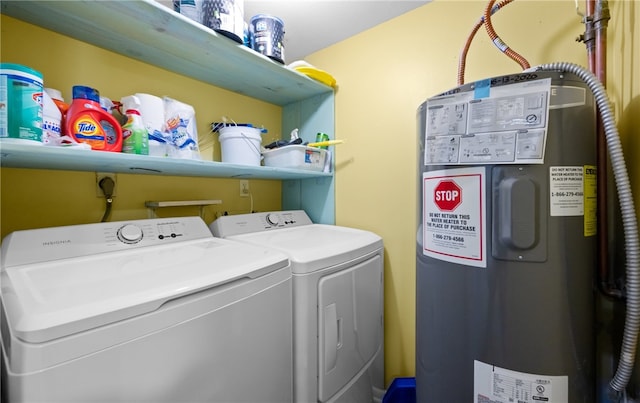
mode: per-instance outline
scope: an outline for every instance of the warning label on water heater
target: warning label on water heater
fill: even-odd
[[[474,403],[511,403],[515,402],[522,403],[563,403],[568,401],[568,376],[549,376],[519,372],[506,369],[487,364],[476,360],[474,364]]]
[[[550,216],[584,216],[584,236],[594,236],[597,232],[597,209],[596,198],[597,198],[596,167],[588,165],[586,166],[550,166],[549,174]]]
[[[433,171],[423,173],[423,215],[422,219],[423,237],[423,254],[438,259],[454,263],[486,268],[486,237],[484,208],[486,204],[484,192],[485,167],[466,168]]]

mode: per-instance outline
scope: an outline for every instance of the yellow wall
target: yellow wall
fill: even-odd
[[[610,26],[608,30],[607,77],[606,87],[615,111],[630,178],[635,197],[636,215],[640,213],[640,49],[640,28],[638,24],[640,20],[640,0],[628,1],[617,0],[612,2]]]
[[[415,372],[415,258],[416,204],[416,108],[427,98],[457,85],[458,55],[473,26],[482,14],[486,2],[472,1],[437,0],[312,55],[306,60],[335,76],[339,85],[336,97],[336,137],[347,141],[336,148],[336,224],[370,229],[381,235],[385,243],[385,352],[387,382],[397,376],[412,376]],[[548,62],[565,61],[587,66],[585,46],[574,39],[584,31],[573,0],[556,1],[517,1],[500,10],[492,19],[494,27],[503,40],[513,49],[526,57],[532,66]],[[632,182],[637,195],[640,188],[638,157],[638,117],[640,113],[640,69],[638,40],[640,33],[633,19],[640,21],[640,2],[610,1],[612,15],[609,59],[612,69],[609,83],[623,133]],[[483,28],[478,32],[467,57],[466,82],[521,71],[519,65],[500,53],[489,41]]]
[[[281,137],[281,108],[277,106],[243,96],[136,61],[2,15],[1,20],[1,61],[29,66],[43,73],[45,86],[61,90],[66,101],[71,102],[71,89],[73,85],[87,85],[98,89],[101,95],[117,100],[124,96],[139,92],[171,97],[192,105],[195,109],[200,149],[203,159],[220,161],[220,149],[217,136],[211,133],[209,123],[226,116],[238,121],[246,121],[265,126],[270,132],[262,138],[265,143]],[[102,218],[105,201],[96,196],[95,173],[2,168],[0,172],[1,200],[0,213],[2,237],[15,230],[21,229],[96,222]],[[189,200],[213,199],[222,200],[223,204],[205,209],[205,221],[210,222],[222,211],[249,213],[252,200],[240,197],[238,180],[123,174],[118,173],[115,198],[111,217],[111,221],[147,218],[144,201]],[[255,210],[279,210],[281,205],[280,181],[250,180],[250,186]],[[198,215],[198,208],[158,209],[158,216]]]

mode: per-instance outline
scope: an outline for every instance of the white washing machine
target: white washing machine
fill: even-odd
[[[368,231],[331,225],[314,224],[303,210],[222,216],[209,226],[215,236],[268,247],[285,253],[289,256],[293,278],[294,401],[299,403],[314,402],[344,402],[353,403],[381,401],[384,391],[383,304],[383,240],[378,236]]]
[[[214,238],[205,223],[198,216],[82,225],[13,232],[3,240],[1,261],[2,345],[2,386],[4,402],[226,402],[286,402],[292,400],[291,275],[287,256],[275,250]]]

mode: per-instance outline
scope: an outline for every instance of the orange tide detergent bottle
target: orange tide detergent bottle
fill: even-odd
[[[99,92],[91,87],[81,86],[73,86],[73,100],[67,112],[65,123],[65,133],[73,137],[76,141],[90,145],[92,150],[121,152],[123,139],[121,126],[117,120],[108,112],[101,108],[99,101]]]

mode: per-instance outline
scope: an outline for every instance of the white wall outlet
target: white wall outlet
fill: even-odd
[[[249,181],[247,180],[241,180],[239,181],[240,185],[240,196],[243,197],[248,197],[250,192],[249,189]]]
[[[116,174],[114,173],[96,172],[96,197],[103,198],[105,197],[104,193],[101,187],[100,186],[100,182],[103,178],[108,177],[112,179],[114,183],[113,193],[112,197],[115,197],[117,193],[117,187]]]

